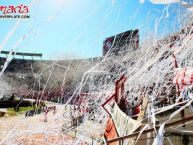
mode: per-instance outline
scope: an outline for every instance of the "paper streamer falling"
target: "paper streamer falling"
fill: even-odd
[[[157,135],[153,143],[153,145],[163,145],[163,143],[164,135],[163,137],[165,123],[161,125]]]

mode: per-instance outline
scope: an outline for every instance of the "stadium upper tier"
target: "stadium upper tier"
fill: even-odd
[[[65,75],[65,81],[66,84],[70,83],[74,83],[80,80],[84,73],[93,66],[100,62],[102,58],[83,59],[69,60],[62,60],[58,61],[48,60],[40,60],[24,59],[20,59],[14,58],[9,64],[6,69],[2,76],[11,87],[11,88],[18,89],[23,89],[25,88],[27,90],[32,88],[36,90],[43,88],[47,81],[49,74],[50,76],[49,83],[47,84],[48,88],[52,86],[62,85]],[[6,58],[0,57],[0,69],[1,71],[6,61]],[[42,83],[39,86],[38,83]],[[35,88],[34,86],[35,83]]]
[[[166,37],[157,41],[155,41],[148,46],[145,45],[138,49],[130,49],[126,52],[115,53],[117,55],[111,55],[100,57],[84,59],[64,60],[60,60],[56,61],[52,60],[43,60],[21,59],[17,59],[15,58],[11,61],[3,74],[3,78],[7,81],[10,86],[15,89],[20,88],[26,88],[26,90],[40,90],[41,88],[50,90],[59,87],[65,87],[70,90],[77,87],[73,87],[81,83],[83,90],[87,91],[95,90],[91,88],[103,89],[107,87],[103,87],[105,83],[108,84],[113,82],[120,77],[120,75],[124,74],[128,76],[130,81],[138,81],[132,76],[136,76],[141,73],[141,76],[135,77],[138,78],[146,75],[150,75],[150,72],[156,74],[154,73],[162,72],[163,64],[159,68],[156,64],[160,64],[164,61],[167,61],[168,65],[172,62],[170,59],[172,52],[176,51],[176,54],[182,55],[181,50],[185,50],[189,46],[184,46],[189,43],[189,37],[192,37],[193,32],[192,23],[185,28],[178,32],[172,35]],[[0,57],[0,69],[2,69],[5,63],[6,58]],[[144,79],[152,83],[153,79]],[[165,71],[163,74],[168,75]],[[168,68],[168,72],[172,68]],[[183,62],[180,63],[183,65]]]

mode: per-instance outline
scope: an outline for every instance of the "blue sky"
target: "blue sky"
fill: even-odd
[[[3,50],[11,50],[17,41],[25,35],[27,38],[20,42],[17,47],[18,51],[22,52],[43,53],[43,59],[58,59],[81,58],[89,58],[102,55],[102,50],[103,40],[108,37],[131,29],[140,29],[140,40],[144,39],[147,34],[147,30],[152,31],[155,35],[155,23],[156,19],[160,18],[165,7],[166,10],[167,5],[154,5],[147,1],[141,5],[138,0],[39,0],[34,0],[32,4],[31,0],[1,0],[0,5],[18,5],[22,4],[27,5],[33,4],[30,8],[30,19],[22,20],[16,30],[4,46]],[[158,37],[162,37],[162,35],[176,30],[179,25],[176,21],[176,16],[182,8],[177,4],[173,4],[169,6],[169,14],[168,18],[164,15],[162,20],[158,27]],[[13,27],[17,20],[15,19],[0,19],[0,43],[2,43],[8,33]],[[174,23],[177,27],[173,27]]]

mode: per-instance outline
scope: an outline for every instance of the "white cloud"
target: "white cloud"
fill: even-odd
[[[146,1],[144,0],[140,0],[139,3],[144,3]]]
[[[116,4],[115,3],[115,0],[112,0],[112,5]]]

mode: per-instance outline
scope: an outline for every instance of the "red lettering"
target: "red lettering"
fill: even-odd
[[[16,10],[14,6],[9,6],[7,9],[6,13],[16,13]]]
[[[28,6],[25,6],[22,4],[18,6],[11,6],[13,5],[9,6],[0,6],[0,10],[3,14],[12,13],[28,13],[29,11],[29,10]]]
[[[28,13],[29,11],[28,6],[24,6],[23,11],[23,13]]]
[[[2,13],[5,14],[6,12],[6,8],[8,7],[4,6],[0,6],[0,11],[4,12]]]
[[[18,12],[21,13],[22,13],[21,10],[23,5],[18,6],[16,7]]]

